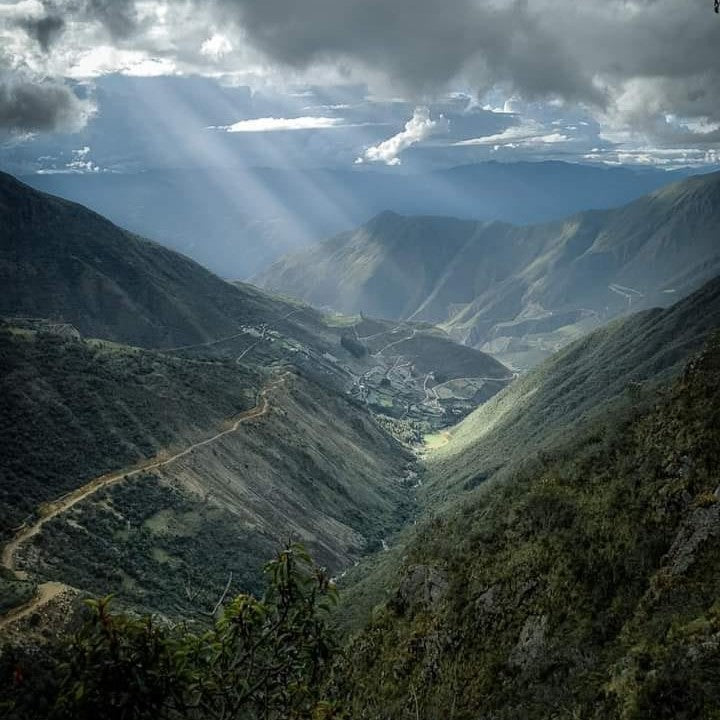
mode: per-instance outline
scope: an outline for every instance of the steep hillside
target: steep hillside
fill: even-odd
[[[426,448],[417,498],[421,510],[430,515],[455,506],[491,482],[502,484],[557,453],[557,448],[569,445],[582,429],[593,425],[612,431],[614,415],[653,403],[658,385],[678,376],[690,356],[701,349],[712,332],[720,327],[720,278],[715,279],[670,309],[645,311],[616,321],[573,344],[515,382],[453,428],[426,437]],[[348,573],[349,592],[339,614],[339,621],[350,628],[360,626],[372,608],[389,594],[408,544],[415,538],[412,526],[391,541],[389,551],[366,561]]]
[[[255,587],[263,561],[287,538],[299,539],[333,572],[349,565],[399,527],[409,515],[414,458],[395,437],[414,438],[425,427],[443,427],[469,412],[510,382],[510,371],[485,354],[457,344],[431,325],[326,315],[240,283],[226,283],[184,257],[129,234],[81,207],[38,193],[4,175],[0,180],[0,213],[4,219],[0,272],[5,286],[0,311],[7,313],[0,338],[4,399],[0,417],[4,450],[0,464],[0,539],[4,542],[0,572],[0,606],[6,608],[26,598],[37,582],[41,599],[71,592],[114,593],[133,607],[182,614],[205,611],[229,580],[235,591]]]
[[[345,312],[363,311],[389,317],[440,323],[458,340],[493,353],[507,363],[523,369],[612,317],[646,307],[667,305],[693,290],[720,270],[720,250],[717,243],[720,224],[720,174],[716,173],[678,182],[617,210],[585,212],[561,222],[525,227],[442,218],[404,217],[391,213],[381,214],[356,231],[343,234],[299,254],[279,260],[258,278],[261,286]]]
[[[0,301],[0,314],[50,318],[74,324],[84,336],[100,337],[143,346],[168,347],[205,341],[238,330],[241,323],[274,311],[272,304],[258,294],[232,287],[187,258],[124,231],[103,218],[78,205],[35,191],[8,175],[0,174],[0,281],[4,289]]]
[[[564,349],[537,368],[519,379],[444,435],[448,441],[433,452],[430,461],[433,491],[447,492],[448,482],[476,484],[510,462],[516,462],[542,450],[572,433],[576,424],[589,418],[601,418],[614,403],[634,403],[652,395],[654,383],[677,374],[690,355],[700,349],[711,332],[720,326],[720,277],[707,283],[691,295],[667,309],[653,309],[618,319]]]
[[[716,335],[673,382],[605,406],[603,412],[584,416],[570,431],[546,444],[540,454],[519,443],[514,447],[516,461],[485,482],[468,484],[464,498],[425,519],[395,558],[389,600],[376,610],[368,627],[352,640],[335,674],[334,689],[357,717],[476,718],[685,718],[712,717],[720,711],[717,669],[720,653],[717,597],[720,587],[713,563],[720,548],[718,488],[720,459],[720,340]],[[457,486],[461,465],[482,473],[484,461],[466,445],[458,451],[457,463],[429,470]],[[651,350],[646,371],[662,370],[664,364]],[[576,354],[602,352],[602,340],[597,348],[575,345]],[[683,343],[674,350],[676,361],[690,346]],[[564,362],[578,367],[572,355]]]
[[[264,379],[259,372],[227,362],[205,363],[149,352],[101,341],[86,341],[46,330],[43,325],[20,328],[4,324],[0,326],[0,393],[4,399],[0,408],[1,467],[0,484],[0,540],[6,540],[11,529],[41,505],[106,472],[130,466],[166,447],[193,443],[232,416],[255,405],[257,392]]]
[[[263,561],[290,537],[304,542],[323,563],[335,571],[351,563],[401,523],[409,510],[405,479],[413,457],[372,419],[364,409],[297,373],[278,369],[264,373],[230,362],[180,358],[99,341],[86,341],[23,328],[5,327],[0,336],[5,401],[0,412],[3,442],[0,482],[2,540],[21,539],[4,547],[3,563],[39,582],[59,582],[100,596],[112,592],[126,603],[149,610],[190,614],[211,608],[231,574],[235,591],[256,589]]]

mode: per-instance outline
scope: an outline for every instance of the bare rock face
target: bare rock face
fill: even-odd
[[[425,565],[414,565],[409,567],[398,589],[396,597],[396,608],[400,611],[416,611],[434,607],[440,602],[447,592],[448,584],[447,576],[442,570]]]
[[[681,526],[667,555],[666,564],[671,575],[680,575],[686,572],[693,563],[697,552],[706,540],[720,533],[720,503],[716,502],[708,506],[696,508]]]
[[[509,657],[510,664],[521,668],[526,668],[531,665],[541,657],[546,648],[548,615],[531,615],[525,621],[518,640]]]

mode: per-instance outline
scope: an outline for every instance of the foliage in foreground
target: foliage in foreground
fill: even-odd
[[[0,715],[9,720],[143,720],[238,720],[248,718],[295,720],[338,717],[333,705],[320,698],[321,678],[331,657],[332,644],[324,616],[336,597],[324,571],[315,566],[301,546],[291,544],[266,566],[267,588],[261,601],[249,595],[238,595],[224,609],[209,631],[195,633],[185,625],[167,625],[150,617],[138,618],[110,612],[108,598],[90,602],[91,618],[76,635],[45,650],[5,650],[0,660]]]

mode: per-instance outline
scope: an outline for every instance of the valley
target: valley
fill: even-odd
[[[638,717],[693,716],[685,708],[716,702],[716,573],[709,565],[719,542],[717,515],[718,424],[718,280],[668,310],[640,313],[589,335],[528,374],[444,434],[430,438],[419,501],[426,509],[417,525],[407,528],[391,551],[351,569],[343,580],[344,597],[337,618],[350,640],[333,680],[335,690],[355,717],[382,718],[417,708],[421,717],[439,717],[450,706],[458,717],[469,717],[480,706],[499,718],[544,718],[558,702],[583,717],[625,717],[623,707],[637,709]]]
[[[78,206],[42,195],[3,175],[0,196],[5,229],[0,236],[0,270],[12,291],[0,300],[5,315],[0,331],[4,403],[0,417],[4,440],[0,506],[4,546],[0,601],[13,632],[33,618],[54,616],[54,605],[114,592],[121,607],[200,620],[222,592],[257,591],[264,562],[284,540],[301,540],[317,560],[338,575],[378,548],[414,517],[419,480],[416,447],[426,432],[448,427],[507,385],[513,374],[488,355],[458,344],[432,325],[328,314],[241,283],[226,283],[183,257],[131,235]],[[21,255],[26,279],[19,283],[14,269]]]
[[[43,195],[5,176],[0,185],[0,207],[8,230],[0,234],[0,274],[12,290],[0,299],[2,473],[0,477],[0,639],[24,652],[52,646],[82,622],[84,601],[111,595],[118,618],[152,615],[162,627],[208,628],[231,604],[262,596],[267,558],[299,541],[319,564],[316,577],[341,598],[325,615],[337,648],[318,689],[357,718],[440,717],[447,706],[468,719],[481,704],[497,718],[544,718],[557,701],[581,716],[598,706],[611,718],[630,703],[650,716],[669,702],[652,679],[679,677],[679,707],[687,706],[690,691],[713,701],[715,580],[708,563],[717,543],[717,330],[720,326],[720,279],[702,280],[716,268],[715,242],[705,222],[696,221],[696,266],[660,295],[629,276],[657,237],[607,236],[607,218],[570,220],[552,230],[476,227],[468,244],[466,221],[452,221],[443,267],[421,266],[430,294],[402,295],[414,283],[409,259],[367,280],[368,288],[387,287],[406,308],[391,319],[379,318],[387,300],[364,289],[340,312],[216,277],[191,261],[124,231],[78,206]],[[454,302],[454,320],[435,325],[441,297],[461,290],[457,272],[479,271],[495,290],[492,308]],[[674,212],[714,195],[717,177],[708,175],[637,202],[655,211],[672,199]],[[498,251],[513,236],[513,253],[529,262],[521,272],[483,265],[469,250],[479,236],[495,233]],[[393,241],[420,232],[445,233],[446,220],[385,216],[370,223],[393,226]],[[473,306],[489,330],[481,349],[457,342],[459,322]],[[622,272],[599,273],[598,247],[624,258]],[[368,236],[350,238],[366,272]],[[659,256],[652,272],[666,272],[670,260]],[[619,666],[631,667],[638,680],[628,683]],[[556,295],[559,311],[546,309]]]
[[[521,0],[0,0],[0,720],[720,720],[720,2]]]

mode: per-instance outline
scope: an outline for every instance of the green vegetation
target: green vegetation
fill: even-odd
[[[13,573],[4,568],[0,568],[0,615],[15,607],[28,601],[33,595],[35,591],[35,585],[30,582],[17,579]]]
[[[263,380],[260,375],[226,362],[202,363],[116,345],[71,339],[47,333],[15,333],[5,326],[0,326],[0,365],[4,369],[0,381],[0,454],[3,463],[0,478],[0,539],[7,538],[12,527],[16,527],[42,503],[55,498],[108,471],[124,468],[165,448],[196,441],[215,431],[224,420],[255,404],[256,392]]]
[[[587,211],[561,221],[521,227],[499,222],[488,223],[444,217],[405,216],[384,212],[354,231],[343,233],[322,243],[276,261],[258,278],[263,287],[284,292],[319,306],[328,306],[347,313],[363,312],[380,317],[437,323],[467,344],[492,353],[497,359],[522,369],[532,367],[564,345],[622,313],[665,305],[680,299],[720,272],[717,229],[720,224],[720,172],[682,180],[619,209]]]
[[[313,565],[301,546],[287,546],[265,569],[267,587],[261,600],[246,594],[231,599],[209,629],[167,624],[157,619],[112,614],[108,598],[89,602],[91,617],[73,637],[34,651],[7,649],[0,657],[0,711],[7,720],[215,720],[262,718],[266,720],[320,720],[335,717],[334,705],[323,698],[320,680],[331,657],[332,645],[325,618],[336,594],[325,573]]]
[[[335,673],[336,692],[353,718],[475,718],[479,715],[498,718],[713,718],[720,713],[718,664],[720,660],[720,579],[714,565],[720,546],[720,503],[716,496],[720,458],[720,340],[716,337],[670,388],[649,393],[576,425],[572,434],[483,483],[445,511],[426,518],[395,557],[394,590],[389,601],[377,609],[369,627],[353,638]],[[369,591],[367,582],[347,592]]]
[[[331,318],[240,284],[226,284],[185,260],[119,230],[77,206],[46,198],[0,175],[0,214],[8,217],[0,260],[17,257],[22,269],[0,306],[14,313],[42,311],[50,320],[17,319],[0,327],[2,470],[0,477],[0,540],[43,513],[42,506],[98,476],[163,452],[171,461],[93,492],[22,537],[10,564],[27,573],[0,572],[0,612],[25,603],[7,637],[33,637],[48,644],[4,649],[0,654],[0,711],[12,720],[90,718],[180,720],[363,718],[369,720],[577,719],[720,718],[720,578],[715,567],[720,544],[720,340],[720,278],[667,310],[648,310],[601,328],[517,380],[453,428],[428,436],[508,382],[504,366],[427,325],[365,318]],[[405,291],[416,293],[401,315],[444,296],[451,269],[475,273],[453,245],[541,250],[520,285],[510,280],[513,268],[485,263],[479,272],[497,292],[490,305],[515,319],[498,324],[480,303],[451,300],[467,339],[511,325],[530,333],[557,332],[554,320],[574,322],[566,297],[602,302],[573,288],[617,256],[603,232],[609,214],[589,213],[557,227],[550,247],[524,241],[530,231],[483,224],[469,244],[466,223],[456,222],[446,245],[425,234],[424,242],[444,257],[414,290],[410,262],[365,279],[362,291],[383,288],[402,304]],[[618,238],[637,239],[644,252],[624,251],[623,273],[654,258],[676,224],[636,237],[651,217],[666,218],[668,206],[706,242],[705,228],[686,208],[697,206],[714,218],[717,179],[690,181],[614,214]],[[301,541],[344,587],[344,601],[326,618],[335,589],[298,546],[288,546],[266,570],[268,584],[262,598],[262,559],[281,543]],[[393,223],[400,244],[442,221],[413,221],[386,214],[374,224]],[[110,613],[106,599],[94,602],[90,621],[80,629],[73,611],[78,595],[108,596],[126,615]],[[73,630],[69,637],[53,637],[51,620],[63,614]],[[131,339],[139,344],[186,345],[160,353],[118,344]],[[330,622],[347,643],[331,662]],[[106,340],[84,340],[73,326],[105,334]],[[688,288],[703,275],[691,271],[677,287]],[[552,268],[575,267],[552,285]],[[540,294],[526,307],[526,280]],[[231,427],[230,419],[257,404],[256,410]],[[564,308],[556,315],[543,315],[542,307]]]
[[[510,374],[507,368],[487,354],[475,352],[471,347],[459,346],[446,336],[438,334],[419,334],[400,343],[392,348],[392,352],[412,361],[419,372],[423,373],[435,371],[437,381],[444,381],[452,378],[483,377],[498,379],[498,383],[490,383],[484,400],[493,395],[505,385]]]
[[[81,588],[96,597],[112,593],[123,606],[144,612],[159,612],[172,617],[196,617],[210,611],[228,582],[230,592],[261,592],[263,558],[271,556],[277,544],[275,537],[243,528],[231,512],[177,487],[164,486],[152,475],[136,478],[98,494],[94,499],[47,523],[35,545],[40,557],[33,567],[34,572],[60,578],[72,587]]]
[[[356,358],[360,358],[366,355],[368,351],[366,346],[361,341],[357,340],[351,335],[347,334],[343,334],[341,338],[341,345]]]
[[[402,480],[412,456],[365,412],[332,390],[290,373],[285,382],[270,395],[268,415],[143,478],[135,477],[96,493],[44,524],[42,532],[20,548],[14,561],[36,581],[55,580],[96,596],[115,593],[124,606],[185,618],[213,601],[230,576],[234,591],[257,591],[261,577],[261,559],[288,538],[302,540],[322,563],[337,573],[402,525],[412,513],[412,495]],[[2,524],[6,537],[26,519],[31,523],[40,506],[109,471],[126,468],[158,452],[177,452],[228,427],[228,420],[257,402],[257,389],[266,381],[260,372],[228,360],[188,359],[102,342],[9,327],[0,332],[0,354],[5,368],[0,426],[3,432]],[[0,604],[7,609],[25,601],[35,585],[7,579],[0,584]]]
[[[614,406],[635,405],[642,397],[653,398],[653,385],[678,375],[690,355],[703,347],[709,333],[720,326],[720,278],[708,283],[692,295],[666,310],[655,309],[617,320],[567,347],[535,370],[520,378],[475,411],[450,431],[450,441],[429,458],[428,477],[424,489],[428,503],[433,504],[450,497],[465,486],[492,476],[501,468],[506,472],[572,436],[579,421],[592,419],[599,424],[605,423]]]

